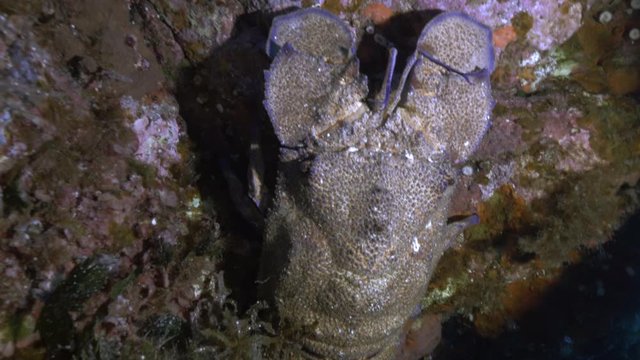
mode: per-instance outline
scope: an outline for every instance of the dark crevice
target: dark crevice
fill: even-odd
[[[445,323],[443,329],[443,340],[434,354],[433,360],[536,359],[601,360],[608,359],[637,359],[640,354],[640,337],[637,330],[640,325],[640,212],[635,212],[616,233],[613,240],[594,250],[588,251],[580,263],[568,267],[553,288],[546,293],[540,303],[519,319],[512,319],[510,328],[496,338],[484,337],[476,331],[473,324],[461,317],[454,317]]]

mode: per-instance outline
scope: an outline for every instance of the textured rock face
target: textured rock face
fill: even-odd
[[[385,92],[392,80],[387,78],[378,99],[384,99],[372,111],[367,104],[367,80],[359,71],[354,38],[349,28],[338,18],[320,9],[302,10],[274,19],[266,52],[275,57],[267,78],[265,103],[281,145],[281,164],[276,205],[268,220],[261,275],[263,294],[275,301],[285,330],[307,355],[352,359],[367,358],[386,359],[395,357],[403,325],[415,310],[438,260],[460,229],[460,224],[446,222],[448,206],[457,175],[452,163],[467,158],[482,137],[488,125],[492,106],[489,75],[493,68],[493,51],[489,29],[460,13],[442,13],[426,26],[398,84],[393,91]],[[394,52],[391,48],[389,74],[393,74]]]

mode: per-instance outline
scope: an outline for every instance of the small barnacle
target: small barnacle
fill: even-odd
[[[603,10],[605,11],[600,12],[598,16],[598,21],[602,24],[606,24],[610,22],[613,18],[613,16],[611,12],[607,10]]]

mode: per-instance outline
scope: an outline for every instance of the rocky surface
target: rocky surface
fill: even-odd
[[[423,301],[425,317],[412,325],[416,330],[404,353],[420,356],[420,336],[436,330],[435,312],[443,321],[452,317],[487,339],[508,331],[556,284],[568,267],[578,264],[591,249],[599,249],[638,205],[639,154],[639,42],[630,36],[640,27],[640,11],[629,1],[542,1],[531,7],[509,1],[414,1],[388,2],[352,1],[220,1],[213,3],[162,0],[109,2],[96,1],[34,0],[21,2],[0,1],[0,188],[0,295],[0,357],[34,358],[79,356],[109,358],[144,355],[206,357],[258,356],[263,348],[282,346],[267,308],[256,302],[254,281],[261,240],[263,211],[274,188],[277,142],[262,106],[265,69],[270,65],[263,49],[272,16],[292,5],[321,5],[351,24],[361,41],[357,54],[374,90],[384,72],[386,50],[374,44],[372,32],[383,35],[399,49],[399,69],[412,51],[418,35],[435,8],[463,10],[491,26],[498,55],[492,81],[496,102],[492,126],[475,155],[458,167],[464,175],[449,216],[479,214],[480,224],[465,231],[465,242],[445,255]],[[262,205],[257,208],[248,196],[247,168],[263,180]]]

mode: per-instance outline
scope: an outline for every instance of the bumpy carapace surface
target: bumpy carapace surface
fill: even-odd
[[[279,177],[275,204],[268,218],[260,273],[261,293],[276,305],[284,331],[305,357],[340,359],[392,359],[396,356],[404,324],[415,312],[438,260],[460,231],[460,224],[447,224],[448,205],[458,174],[452,165],[469,157],[488,128],[493,103],[489,78],[494,63],[490,29],[462,13],[442,13],[426,25],[399,81],[391,81],[396,53],[390,48],[389,66],[379,103],[371,107],[367,103],[367,78],[360,74],[354,36],[348,25],[334,15],[319,9],[304,9],[274,19],[266,51],[274,60],[266,76],[266,107],[281,145]]]

